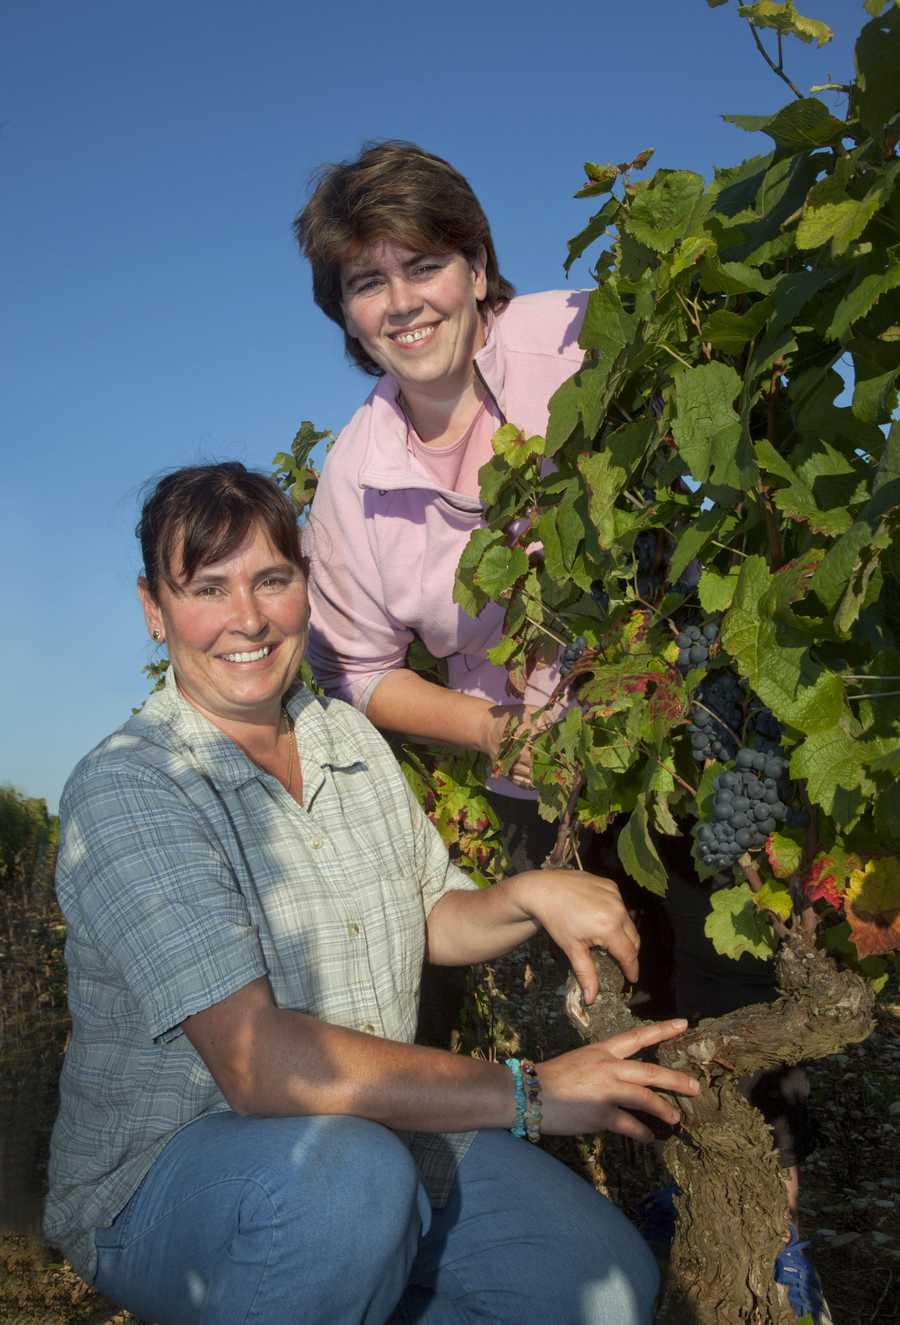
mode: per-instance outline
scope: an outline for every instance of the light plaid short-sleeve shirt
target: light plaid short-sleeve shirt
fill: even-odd
[[[262,975],[268,978],[276,1003],[335,1024],[409,1043],[415,1035],[427,913],[446,891],[474,886],[451,862],[435,830],[421,811],[385,741],[354,708],[300,689],[288,700],[302,762],[305,805],[301,807],[229,739],[180,696],[170,668],[165,688],[78,765],[63,792],[57,890],[67,924],[66,955],[73,1029],[60,1082],[60,1109],[52,1137],[45,1233],[88,1279],[95,1270],[94,1229],[112,1223],[168,1140],[182,1127],[203,1115],[229,1106],[180,1026],[185,1018],[220,1001]],[[434,1204],[445,1202],[457,1163],[472,1134],[406,1135]]]

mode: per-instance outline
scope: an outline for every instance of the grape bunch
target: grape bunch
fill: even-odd
[[[783,758],[742,747],[737,753],[735,770],[722,773],[714,781],[713,822],[698,822],[695,832],[699,859],[717,872],[732,866],[745,851],[760,849],[779,823],[786,821],[789,812],[782,798],[782,784],[787,766]]]
[[[704,678],[696,691],[691,708],[691,719],[687,725],[690,736],[692,753],[697,763],[711,758],[727,763],[736,756],[739,746],[738,735],[743,719],[743,690],[737,677],[730,670],[719,670]]]
[[[719,631],[716,622],[708,621],[701,627],[694,625],[688,626],[677,634],[676,641],[679,650],[677,661],[678,669],[684,674],[696,667],[703,667],[708,661],[712,644],[717,640]]]
[[[650,529],[639,533],[635,539],[634,550],[637,567],[636,585],[638,597],[652,602],[658,596],[663,584],[663,578],[658,569],[658,531]]]
[[[582,635],[565,645],[559,664],[560,674],[565,676],[572,670],[586,649],[586,639]]]
[[[590,593],[593,600],[599,609],[604,615],[608,612],[610,602],[609,595],[603,587],[602,582],[598,580],[591,585]]]
[[[764,705],[760,705],[750,716],[750,726],[758,736],[760,741],[770,746],[777,746],[781,738],[781,723],[771,710]]]

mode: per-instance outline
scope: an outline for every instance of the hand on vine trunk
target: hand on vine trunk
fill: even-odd
[[[519,704],[515,705],[493,705],[486,711],[482,726],[482,735],[479,747],[490,761],[492,773],[496,773],[496,768],[501,754],[511,739],[525,737],[525,741],[507,775],[516,785],[527,788],[532,786],[532,759],[530,740],[548,725],[545,718],[536,720],[535,716],[539,711],[534,705]]]
[[[588,1005],[597,997],[599,982],[591,951],[595,947],[603,948],[616,960],[627,980],[633,984],[638,978],[639,935],[613,880],[579,870],[546,869],[529,871],[515,877],[516,901],[525,913],[542,926],[567,956]]]
[[[694,1097],[702,1090],[699,1082],[686,1073],[672,1070],[651,1062],[633,1061],[633,1055],[651,1046],[676,1037],[688,1027],[685,1019],[645,1024],[599,1042],[593,1043],[537,1065],[541,1084],[543,1120],[541,1126],[544,1134],[567,1135],[610,1131],[642,1141],[654,1140],[654,1131],[632,1111],[652,1116],[672,1126],[680,1121],[679,1110],[658,1091]]]

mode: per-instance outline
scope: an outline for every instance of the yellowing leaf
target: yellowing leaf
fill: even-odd
[[[533,458],[544,455],[544,437],[536,436],[527,438],[523,432],[512,424],[505,424],[493,435],[492,446],[495,454],[503,457],[512,468],[520,468]]]
[[[791,895],[788,889],[766,882],[760,890],[752,895],[756,906],[762,911],[768,911],[777,915],[784,921],[790,918],[793,908]]]
[[[798,869],[802,854],[800,845],[791,838],[779,833],[775,832],[766,840],[765,849],[768,860],[773,872],[778,879],[787,879]]]
[[[773,29],[781,34],[795,36],[805,43],[815,42],[817,46],[821,47],[833,38],[833,32],[827,24],[819,20],[805,17],[796,11],[792,0],[757,0],[757,3],[739,4],[739,12],[741,16],[748,19],[754,26]]]
[[[711,910],[705,921],[705,933],[720,954],[736,958],[746,952],[762,960],[771,957],[776,945],[771,925],[763,913],[757,910],[749,884],[744,883],[732,888],[716,890],[711,896]]]
[[[850,927],[851,937],[861,958],[900,949],[900,860],[890,857],[868,860],[863,868],[852,872],[845,897],[845,914]]]

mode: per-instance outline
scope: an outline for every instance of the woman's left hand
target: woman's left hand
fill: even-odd
[[[590,954],[593,947],[602,947],[618,962],[626,979],[633,983],[637,978],[640,941],[637,930],[622,900],[617,886],[612,880],[578,870],[544,869],[527,872],[516,877],[514,884],[516,900],[529,916],[543,927],[565,953],[580,984],[586,1004],[591,1004],[598,993],[598,977]]]

